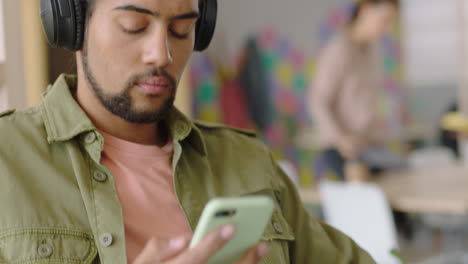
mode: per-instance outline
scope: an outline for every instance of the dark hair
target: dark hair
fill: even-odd
[[[399,0],[360,0],[354,5],[350,19],[350,24],[353,24],[357,19],[363,6],[366,4],[379,4],[388,3],[393,5],[398,8],[399,6]]]

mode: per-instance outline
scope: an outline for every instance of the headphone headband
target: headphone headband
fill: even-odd
[[[40,0],[40,14],[44,30],[48,41],[52,46],[65,48],[74,51],[81,50],[84,38],[87,0]],[[196,24],[194,51],[202,51],[208,47],[211,41],[215,31],[217,16],[217,0],[199,0],[199,4],[200,16]]]

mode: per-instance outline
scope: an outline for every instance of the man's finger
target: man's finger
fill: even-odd
[[[170,259],[176,256],[186,249],[188,245],[188,239],[184,237],[180,237],[168,240],[164,240],[153,238],[148,242],[143,250],[133,263],[134,264],[154,264],[162,262]]]
[[[185,237],[179,237],[177,238],[171,239],[167,245],[161,250],[160,256],[160,260],[163,261],[169,260],[173,258],[181,253],[188,248],[189,242],[188,244],[189,240]]]
[[[133,264],[142,264],[149,263],[154,260],[154,256],[157,256],[159,251],[158,244],[157,240],[154,238],[147,243],[142,251],[137,257],[134,261]]]
[[[260,262],[266,255],[268,251],[268,247],[267,244],[262,242],[255,247],[251,248],[240,260],[235,263],[238,264],[255,264]]]
[[[198,245],[191,249],[185,254],[181,255],[177,263],[188,263],[199,264],[206,263],[212,255],[213,255],[217,252],[230,240],[234,237],[235,233],[235,227],[233,224],[223,225],[223,226],[208,234]]]

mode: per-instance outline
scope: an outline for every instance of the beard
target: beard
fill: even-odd
[[[131,123],[144,124],[159,122],[165,119],[172,108],[175,100],[176,82],[174,78],[163,69],[154,69],[145,73],[135,75],[129,78],[125,85],[125,89],[121,92],[116,94],[110,94],[106,93],[101,85],[97,81],[89,65],[86,43],[83,48],[82,57],[84,74],[92,90],[102,105],[111,113]],[[134,104],[131,97],[130,92],[138,80],[152,76],[165,77],[169,82],[170,96],[163,102],[162,106],[156,109],[148,110],[138,110]],[[149,94],[148,97],[152,97]]]

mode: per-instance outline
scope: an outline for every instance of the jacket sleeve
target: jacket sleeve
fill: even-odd
[[[368,253],[361,248],[351,239],[337,230],[317,220],[310,217],[303,205],[295,186],[289,179],[272,158],[270,158],[278,180],[277,184],[280,191],[279,196],[280,204],[282,212],[292,229],[296,239],[290,245],[289,250],[291,263],[312,263],[335,264],[376,264]]]

